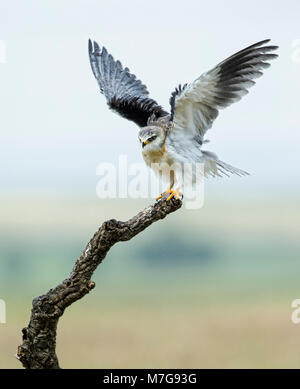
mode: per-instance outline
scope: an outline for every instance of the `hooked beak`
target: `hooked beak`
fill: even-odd
[[[142,141],[142,148],[143,148],[150,142],[145,141]]]

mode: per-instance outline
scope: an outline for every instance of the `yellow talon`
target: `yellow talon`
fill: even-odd
[[[174,196],[174,193],[173,191],[167,199],[168,202],[171,198],[175,197]]]
[[[162,198],[165,194],[168,194],[172,192],[171,188],[169,187],[166,191],[162,193],[157,197],[155,198],[158,200]]]
[[[170,195],[167,199],[168,202],[170,200],[175,196],[176,199],[180,199],[181,198],[181,194],[178,190],[177,188],[174,190],[170,190]]]

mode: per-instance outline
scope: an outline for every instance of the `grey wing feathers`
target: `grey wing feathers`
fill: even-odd
[[[247,87],[249,88],[255,84],[254,79],[263,76],[261,70],[269,67],[270,65],[267,61],[274,59],[279,56],[277,54],[269,53],[279,48],[276,46],[262,46],[270,41],[268,40],[264,40],[253,45],[235,54],[219,64],[216,68],[218,69],[218,82],[217,87],[218,91],[215,100],[219,108],[225,107],[241,99],[241,97],[248,93]]]
[[[123,69],[122,65],[120,61],[115,61],[111,54],[108,53],[105,47],[100,48],[97,42],[92,43],[89,39],[89,54],[92,71],[99,85],[101,93],[105,96],[109,107],[127,119],[133,121],[141,127],[146,126],[150,116],[154,114],[157,118],[169,114],[158,105],[156,101],[148,97],[149,93],[146,86],[139,80],[137,80],[135,75],[130,73],[127,67]]]
[[[203,137],[206,131],[211,127],[213,122],[218,115],[218,110],[224,108],[241,99],[244,95],[248,93],[248,89],[255,84],[254,79],[263,75],[261,70],[271,66],[267,61],[271,60],[279,56],[271,52],[277,49],[277,46],[266,45],[270,40],[264,40],[248,47],[238,52],[220,63],[213,69],[203,74],[192,83],[174,92],[170,98],[171,110],[173,112],[174,128],[184,128],[195,136],[196,135]]]

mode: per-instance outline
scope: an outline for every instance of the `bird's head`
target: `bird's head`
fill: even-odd
[[[154,151],[162,148],[164,144],[166,135],[164,130],[161,126],[157,125],[151,125],[141,129],[138,134],[139,140],[141,144],[143,149],[148,151],[152,150]]]

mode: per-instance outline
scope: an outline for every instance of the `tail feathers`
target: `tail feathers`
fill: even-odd
[[[249,175],[249,173],[240,169],[234,167],[218,159],[216,155],[214,153],[207,151],[202,151],[205,156],[205,162],[204,175],[207,177],[211,176],[212,177],[220,177],[224,176],[224,175],[228,177],[232,174],[239,175],[237,176],[242,176]]]
[[[231,174],[234,174],[240,176],[244,176],[249,175],[249,173],[238,168],[232,166],[222,161],[218,160],[217,159],[216,164],[218,173],[220,173],[220,175],[224,174],[228,176]]]

